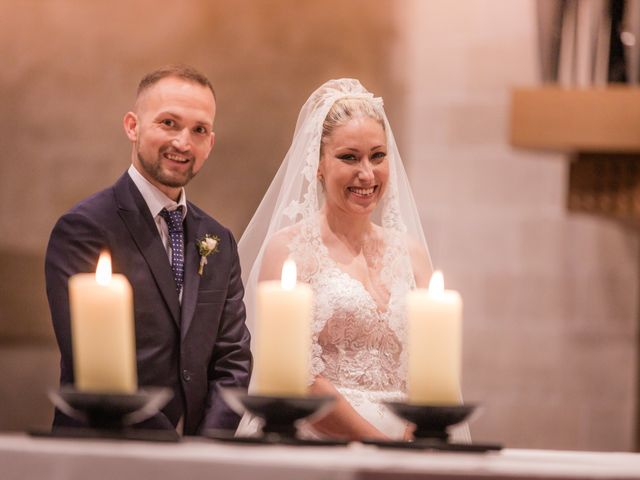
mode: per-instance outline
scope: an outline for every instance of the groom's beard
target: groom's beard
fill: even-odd
[[[160,150],[155,161],[147,161],[137,147],[137,156],[140,163],[146,172],[159,183],[165,186],[173,188],[183,187],[187,185],[190,181],[198,172],[193,172],[193,167],[195,162],[193,158],[189,159],[187,168],[182,172],[173,171],[163,167],[163,161],[170,161],[163,157],[165,153],[170,152],[172,149],[166,148]]]

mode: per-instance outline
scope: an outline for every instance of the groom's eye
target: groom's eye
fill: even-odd
[[[175,127],[176,123],[173,119],[163,119],[161,122],[162,125],[166,127],[172,128]]]

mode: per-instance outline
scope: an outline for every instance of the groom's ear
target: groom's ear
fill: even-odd
[[[138,119],[135,113],[130,111],[126,113],[123,119],[123,124],[125,132],[128,138],[133,142],[137,141],[138,137]]]

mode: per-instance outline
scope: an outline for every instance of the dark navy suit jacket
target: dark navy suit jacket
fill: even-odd
[[[184,433],[194,435],[207,428],[234,429],[240,419],[225,404],[218,391],[219,386],[247,388],[251,372],[250,336],[245,324],[244,293],[236,244],[231,232],[189,202],[185,222],[185,276],[182,301],[180,305],[168,257],[151,214],[142,196],[126,172],[113,186],[81,202],[61,217],[53,229],[46,254],[45,269],[47,292],[54,330],[61,354],[61,384],[72,384],[74,380],[67,279],[77,272],[94,272],[100,251],[106,248],[111,252],[114,273],[124,273],[133,287],[134,301],[138,382],[140,386],[164,386],[172,389],[175,397],[145,427],[174,429],[182,415],[184,419]],[[197,273],[200,257],[196,244],[206,233],[220,237],[217,252],[210,254],[202,276]],[[53,426],[76,426],[77,422],[56,410]]]

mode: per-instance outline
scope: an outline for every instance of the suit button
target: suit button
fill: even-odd
[[[191,373],[186,369],[182,371],[182,376],[185,382],[190,382],[191,380]]]

